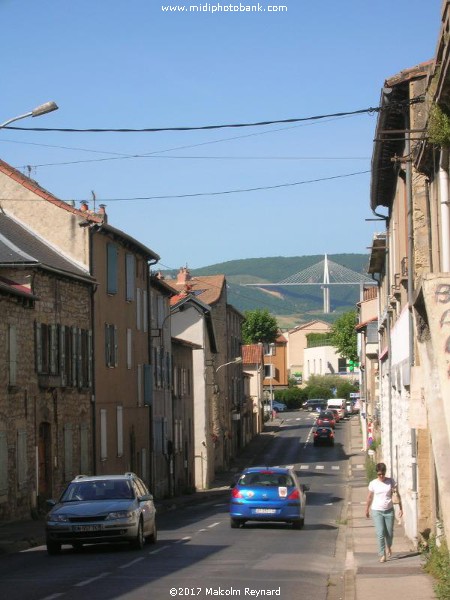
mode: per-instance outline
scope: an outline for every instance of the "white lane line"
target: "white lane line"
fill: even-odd
[[[308,470],[309,466],[307,465],[300,465],[300,470]]]
[[[141,557],[123,565],[119,566],[120,569],[124,569],[129,567],[140,561],[144,560],[144,557]]]
[[[43,600],[53,600],[60,597],[64,595],[64,593],[55,593],[51,595],[44,598]]]
[[[187,536],[185,537],[175,541],[174,543],[179,544],[183,543],[187,541],[190,541],[191,539],[192,538]]]
[[[111,574],[110,572],[106,572],[97,576],[86,580],[81,582],[74,585],[74,587],[82,587],[88,585],[93,582],[103,578]]]
[[[354,465],[353,468],[360,469],[364,469],[365,467],[365,465],[361,464],[356,464],[358,465]]]
[[[340,466],[332,466],[331,469],[334,470],[340,470]]]
[[[220,524],[220,522],[216,522],[207,526],[209,527],[207,528],[211,528],[215,527]]]
[[[294,469],[294,465],[286,465],[286,468],[289,469]]]
[[[316,465],[315,469],[318,470],[322,470],[324,469],[324,465]]]
[[[156,554],[170,547],[167,545],[166,545],[152,551],[147,554],[151,555]]]
[[[200,532],[205,532],[208,530],[204,528],[203,528],[198,531]]]

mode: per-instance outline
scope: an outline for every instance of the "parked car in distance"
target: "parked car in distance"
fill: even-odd
[[[327,401],[327,408],[328,410],[337,409],[341,418],[344,418],[345,414],[345,407],[346,399],[340,398],[332,398]]]
[[[238,528],[244,525],[246,521],[286,522],[292,524],[293,529],[302,529],[305,519],[306,497],[305,493],[310,487],[306,485],[301,485],[293,469],[282,467],[264,467],[251,467],[244,470],[237,481],[232,487],[230,502],[230,528]]]
[[[157,539],[157,531],[155,518],[156,512],[152,496],[142,480],[132,473],[121,475],[77,476],[65,489],[58,501],[49,500],[48,504],[51,508],[46,519],[46,538],[47,550],[50,555],[60,554],[62,544],[69,544],[78,549],[84,544],[128,542],[136,549],[142,549],[146,540],[155,543]]]
[[[302,409],[310,412],[319,410],[321,411],[325,409],[327,405],[327,400],[323,399],[309,399],[302,404]]]
[[[320,426],[322,427],[316,427],[313,436],[313,442],[314,446],[322,445],[325,444],[330,446],[334,445],[334,433],[331,427]]]
[[[283,403],[277,401],[273,401],[272,406],[273,410],[274,410],[277,412],[285,412],[287,409],[287,405]]]
[[[338,422],[342,419],[341,418],[339,411],[336,409],[332,409],[328,412],[331,412],[334,416],[336,423],[340,423]]]
[[[327,426],[333,429],[335,428],[336,422],[334,415],[331,411],[320,412],[316,420],[315,425],[318,426],[323,426],[327,427]]]

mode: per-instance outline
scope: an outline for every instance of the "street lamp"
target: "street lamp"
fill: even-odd
[[[15,121],[29,117],[35,117],[43,115],[58,109],[58,107],[55,102],[51,101],[38,106],[31,111],[21,115],[11,118],[0,124],[0,129],[6,126]]]
[[[233,360],[223,364],[219,365],[215,370],[216,373],[223,367],[233,364],[237,364],[242,363],[242,357],[240,356],[233,359]]]

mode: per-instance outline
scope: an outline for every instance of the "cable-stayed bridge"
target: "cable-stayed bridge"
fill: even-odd
[[[337,285],[358,285],[361,287],[364,285],[376,285],[375,281],[367,275],[359,273],[328,259],[328,257],[325,253],[324,259],[317,263],[276,283],[253,283],[244,285],[264,288],[269,287],[292,286],[305,286],[310,285],[321,286],[323,290],[323,312],[326,314],[330,313],[330,287]]]

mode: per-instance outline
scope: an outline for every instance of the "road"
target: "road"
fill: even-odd
[[[155,546],[147,545],[141,553],[122,545],[85,547],[77,552],[66,546],[60,556],[48,556],[43,546],[2,558],[0,562],[1,597],[10,600],[73,600],[83,598],[133,600],[168,600],[176,596],[180,600],[196,597],[200,600],[214,596],[259,597],[269,595],[288,600],[312,598],[316,600],[332,600],[343,596],[341,590],[344,557],[338,542],[339,525],[344,506],[347,474],[347,423],[337,424],[335,448],[313,447],[311,437],[313,418],[310,413],[293,412],[284,414],[282,427],[257,462],[269,465],[294,465],[303,483],[309,484],[305,526],[300,532],[284,524],[247,524],[241,529],[231,529],[227,512],[228,491],[209,501],[193,505],[161,515],[158,520],[159,540]]]

